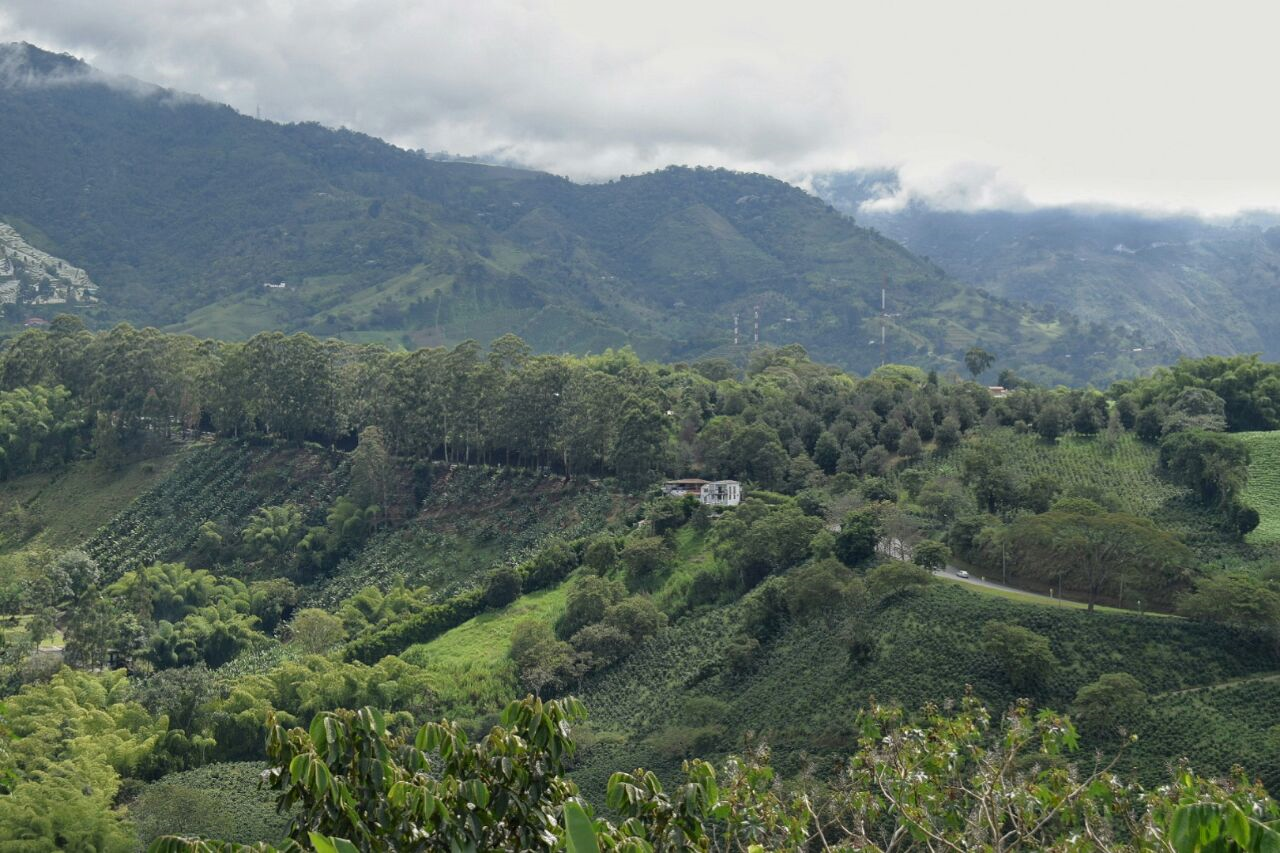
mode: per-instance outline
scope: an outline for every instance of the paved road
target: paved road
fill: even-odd
[[[1024,596],[1040,599],[1047,603],[1060,603],[1058,598],[1021,589],[982,579],[970,573],[970,577],[965,578],[958,575],[959,569],[954,566],[948,566],[939,574],[951,580],[991,589],[1012,592]]]

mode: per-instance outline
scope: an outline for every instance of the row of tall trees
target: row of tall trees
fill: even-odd
[[[337,443],[375,426],[390,454],[450,461],[549,466],[570,473],[613,474],[632,484],[643,484],[670,470],[698,470],[710,476],[745,478],[773,488],[800,487],[813,472],[881,473],[892,454],[919,455],[925,442],[951,443],[981,420],[992,402],[978,385],[942,384],[911,368],[891,368],[859,381],[837,370],[812,363],[799,346],[760,350],[744,372],[724,360],[669,366],[641,362],[630,350],[585,357],[535,355],[522,341],[508,334],[484,350],[474,342],[408,352],[276,332],[260,334],[243,343],[210,341],[122,325],[96,335],[65,315],[45,330],[30,330],[8,342],[0,362],[0,390],[61,387],[78,408],[95,447],[112,448],[183,430],[212,430],[232,436]]]

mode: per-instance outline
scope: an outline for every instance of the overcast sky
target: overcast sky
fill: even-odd
[[[0,7],[0,41],[21,40],[79,55],[101,68],[199,94],[275,120],[309,120],[361,130],[410,148],[505,157],[579,179],[600,179],[675,163],[715,165],[763,171],[797,182],[814,171],[865,165],[897,165],[909,191],[944,204],[997,206],[1089,202],[1225,213],[1242,208],[1280,208],[1280,116],[1275,96],[1280,75],[1280,3],[1147,0],[868,2],[853,0],[715,3],[686,0],[520,2],[513,0],[6,0]]]

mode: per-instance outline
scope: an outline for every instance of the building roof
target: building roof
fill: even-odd
[[[720,481],[713,481],[705,484],[710,485],[724,486],[727,485],[739,485],[739,482],[734,480],[722,480]]]
[[[665,481],[667,485],[703,485],[709,483],[706,480],[694,478],[687,479],[682,479]]]

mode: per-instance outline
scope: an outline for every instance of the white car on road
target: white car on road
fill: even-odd
[[[969,571],[963,570],[957,570],[955,574],[958,578],[962,578],[966,579],[970,577]]]

